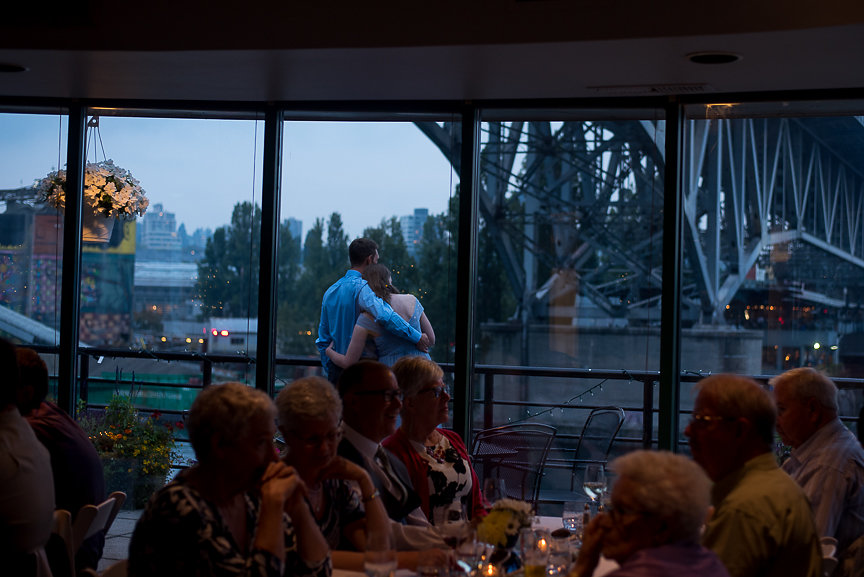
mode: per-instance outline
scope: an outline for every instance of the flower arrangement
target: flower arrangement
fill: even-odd
[[[129,171],[116,165],[110,159],[100,162],[86,164],[84,179],[84,205],[90,207],[93,212],[108,218],[117,218],[123,220],[131,220],[138,216],[143,216],[149,204],[145,191],[141,187],[139,181],[133,177]],[[39,201],[50,204],[59,210],[65,209],[66,193],[66,170],[58,170],[50,173],[39,181],[36,186]]]
[[[158,476],[164,480],[170,470],[172,462],[180,458],[174,449],[175,443],[173,435],[174,427],[183,428],[182,420],[175,425],[159,423],[159,412],[155,413],[146,419],[139,416],[130,396],[115,394],[110,401],[101,417],[84,416],[79,418],[79,423],[87,434],[103,461],[122,460],[128,463],[136,462],[140,463],[137,473],[142,476]],[[129,473],[137,472],[130,469]]]
[[[521,501],[505,498],[495,502],[488,514],[481,521],[477,527],[477,535],[479,540],[500,547],[514,547],[521,529],[531,526],[533,515],[530,504]]]

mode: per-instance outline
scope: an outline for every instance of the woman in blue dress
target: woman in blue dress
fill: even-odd
[[[339,367],[346,368],[355,363],[361,358],[372,357],[367,346],[367,339],[372,337],[379,361],[391,367],[399,358],[406,356],[422,356],[429,359],[428,353],[419,351],[414,343],[391,334],[375,322],[373,318],[366,313],[362,313],[357,320],[348,349],[344,355],[333,350],[332,345],[326,350],[327,357]],[[392,284],[391,273],[386,266],[378,264],[368,266],[363,276],[374,293],[391,306],[395,312],[408,322],[411,326],[427,336],[431,347],[435,342],[434,330],[424,312],[423,306],[414,295],[400,293]]]

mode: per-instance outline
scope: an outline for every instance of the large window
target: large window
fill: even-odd
[[[455,211],[459,177],[452,163],[460,123],[448,121],[380,122],[287,121],[284,130],[280,236],[278,266],[277,356],[300,357],[315,365],[320,355],[315,347],[323,293],[349,269],[348,244],[360,236],[373,239],[379,246],[380,263],[390,270],[393,285],[401,292],[416,295],[433,327],[437,342],[429,352],[436,362],[452,362],[456,295]],[[320,367],[280,367],[279,381],[285,381]]]
[[[263,121],[146,117],[115,111],[90,110],[86,151],[89,170],[104,168],[107,161],[129,173],[146,193],[148,204],[144,213],[122,214],[112,220],[98,214],[95,223],[109,228],[105,238],[97,238],[88,230],[93,211],[83,207],[84,236],[82,252],[79,335],[81,347],[186,354],[189,358],[168,363],[150,358],[105,358],[105,354],[92,355],[89,364],[89,401],[103,403],[117,389],[135,391],[139,403],[162,409],[187,409],[203,382],[235,380],[254,384],[254,367],[241,359],[255,357],[258,286],[258,253],[260,222],[260,180]],[[198,353],[237,356],[242,360],[210,367],[191,359]],[[118,203],[124,200],[118,191]]]
[[[68,118],[56,110],[54,114],[22,114],[0,113],[0,335],[22,343],[53,347],[59,346],[63,226],[62,215],[49,204],[39,201],[36,184],[51,173],[65,168]],[[56,372],[56,355],[45,353],[44,358],[52,373]]]
[[[864,317],[859,303],[864,299],[864,267],[862,137],[864,103],[777,103],[729,103],[692,106],[686,108],[683,203],[685,258],[682,314],[685,324],[682,341],[682,369],[694,371],[732,372],[750,375],[774,375],[795,367],[811,366],[836,377],[864,377]],[[841,415],[857,415],[861,393],[841,393]],[[682,409],[692,407],[693,395],[682,395]]]
[[[474,409],[475,428],[519,422],[545,423],[558,429],[543,489],[570,487],[569,462],[578,436],[590,408],[605,405],[626,406],[629,416],[621,435],[641,445],[645,419],[653,424],[653,414],[643,414],[643,385],[631,373],[659,370],[663,218],[664,122],[657,114],[590,113],[514,113],[485,112],[483,121],[480,160],[480,216],[475,361],[481,365],[505,365],[522,369],[502,371],[485,368],[476,385],[481,402]],[[584,374],[583,368],[610,374],[596,377]]]

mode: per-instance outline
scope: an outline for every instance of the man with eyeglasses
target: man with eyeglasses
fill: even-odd
[[[339,381],[339,393],[343,400],[343,438],[338,449],[339,455],[365,468],[369,473],[379,492],[388,514],[399,526],[393,526],[398,548],[407,549],[425,549],[445,546],[443,540],[434,533],[428,520],[420,508],[420,500],[412,485],[408,472],[403,464],[381,445],[381,441],[395,432],[402,405],[402,395],[393,372],[385,365],[376,361],[362,360],[343,371]]]
[[[858,440],[841,421],[838,415],[838,390],[832,380],[815,369],[804,367],[791,370],[771,379],[778,411],[777,430],[783,442],[792,447],[791,457],[781,466],[803,489],[812,504],[817,527],[822,536],[836,537],[838,558],[842,563],[846,558],[853,557],[850,547],[856,539],[864,535],[864,452]]]
[[[705,527],[702,543],[719,556],[732,577],[819,577],[821,573],[821,550],[810,506],[800,487],[777,465],[773,450],[776,409],[768,392],[750,378],[730,374],[718,374],[698,382],[692,420],[686,429],[694,460],[699,463],[714,482],[711,499],[716,511]]]
[[[345,355],[350,343],[354,327],[361,312],[368,312],[386,330],[417,345],[418,350],[427,351],[430,343],[428,337],[410,326],[399,314],[395,313],[390,305],[374,294],[362,276],[367,267],[378,262],[379,257],[377,243],[367,238],[357,238],[349,246],[349,258],[351,267],[343,277],[330,286],[324,294],[316,343],[324,370],[332,384],[337,385],[342,370],[331,361],[325,352],[332,342],[334,351]]]

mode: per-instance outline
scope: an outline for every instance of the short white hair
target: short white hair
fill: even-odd
[[[276,403],[280,427],[287,430],[295,430],[305,422],[341,418],[343,409],[342,402],[336,389],[330,382],[321,377],[313,376],[296,380],[284,387],[277,396]]]
[[[192,446],[199,461],[206,462],[210,457],[211,439],[217,435],[224,439],[237,439],[242,438],[256,419],[268,419],[275,422],[276,410],[272,400],[266,393],[241,383],[231,382],[223,384],[205,387],[198,395],[192,405],[187,420],[187,428]]]
[[[635,493],[630,495],[639,508],[638,512],[651,514],[665,521],[672,541],[687,540],[698,540],[701,526],[705,521],[710,502],[710,492],[711,482],[701,467],[690,459],[670,452],[639,450],[620,456],[610,464],[610,468],[621,478],[625,477],[632,481]]]
[[[804,400],[814,397],[823,407],[839,412],[838,399],[838,390],[834,382],[824,374],[810,367],[799,367],[785,372],[769,380],[769,384],[776,390],[781,384],[789,392],[793,399]]]

